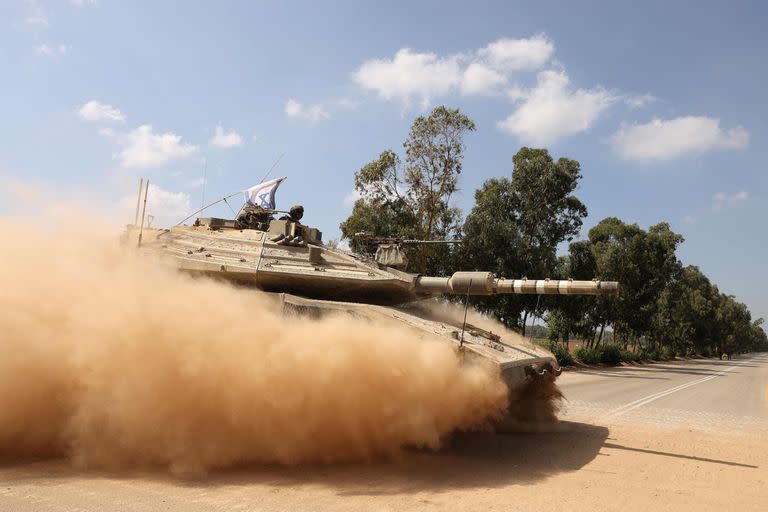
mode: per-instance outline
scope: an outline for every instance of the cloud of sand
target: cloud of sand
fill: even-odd
[[[491,316],[485,315],[471,307],[466,310],[466,323],[502,336],[507,340],[520,345],[532,345],[531,341],[517,332],[509,328]],[[417,308],[423,311],[435,320],[461,325],[465,312],[465,308],[463,304],[451,302],[441,299],[434,299],[415,303],[413,307]]]
[[[191,278],[137,256],[112,235],[98,237],[99,227],[46,229],[0,220],[3,242],[0,287],[0,456],[21,454],[66,455],[81,467],[165,467],[176,473],[198,473],[210,468],[251,463],[291,464],[361,460],[396,454],[404,445],[437,448],[444,437],[456,429],[470,429],[499,414],[506,405],[506,389],[496,374],[484,368],[461,365],[451,344],[424,339],[398,325],[380,325],[345,317],[331,317],[320,320],[281,316],[275,303],[264,294],[204,279]]]
[[[497,424],[497,428],[506,432],[535,430],[546,428],[556,421],[563,395],[553,379],[548,378],[542,381],[531,380],[524,382],[509,391],[509,405],[504,422]],[[435,320],[458,326],[462,324],[465,313],[467,324],[492,332],[501,336],[505,342],[524,347],[535,347],[537,351],[542,351],[542,347],[535,345],[530,339],[507,327],[499,321],[472,308],[465,310],[464,305],[440,299],[434,299],[415,303],[411,306],[418,309],[426,316]]]

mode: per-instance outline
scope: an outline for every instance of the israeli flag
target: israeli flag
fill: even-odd
[[[286,177],[282,177],[258,184],[244,191],[245,199],[246,204],[250,206],[259,206],[265,209],[275,209],[275,193],[280,183],[286,179]]]

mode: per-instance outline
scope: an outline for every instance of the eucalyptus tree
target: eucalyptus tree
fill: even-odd
[[[356,201],[351,216],[340,225],[343,238],[350,240],[353,251],[368,252],[374,248],[354,238],[355,232],[364,231],[381,236],[399,236],[428,240],[439,239],[454,236],[460,228],[461,211],[451,206],[452,196],[458,191],[465,147],[464,134],[475,130],[474,122],[458,110],[439,105],[427,116],[420,116],[415,119],[404,143],[405,157],[404,161],[392,150],[383,151],[378,158],[361,168],[355,175],[355,189],[360,198]],[[419,246],[411,249],[411,270],[423,272],[444,272],[448,256],[447,248],[436,248],[432,246]]]
[[[563,158],[554,161],[547,150],[523,147],[513,157],[512,177],[488,179],[475,194],[475,205],[464,224],[461,260],[465,267],[490,270],[505,277],[554,277],[558,262],[556,254],[557,247],[561,242],[570,241],[577,235],[587,212],[586,206],[573,194],[582,175],[579,161]],[[525,328],[529,313],[540,314],[549,304],[536,297],[499,296],[477,299],[477,306],[503,320],[506,325]]]

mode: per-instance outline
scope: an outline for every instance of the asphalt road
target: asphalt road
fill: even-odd
[[[768,428],[768,354],[742,355],[730,361],[704,359],[614,368],[567,371],[557,380],[566,398],[562,416],[594,419],[605,422],[644,423],[671,426],[687,426],[702,429],[726,429],[731,427]]]

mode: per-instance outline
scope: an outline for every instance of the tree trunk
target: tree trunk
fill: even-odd
[[[524,314],[522,330],[522,336],[525,337],[526,335],[527,319],[528,315],[528,311],[526,310]]]
[[[605,327],[605,323],[602,323],[601,325],[600,332],[597,343],[597,345],[598,347],[601,343],[603,338]]]

